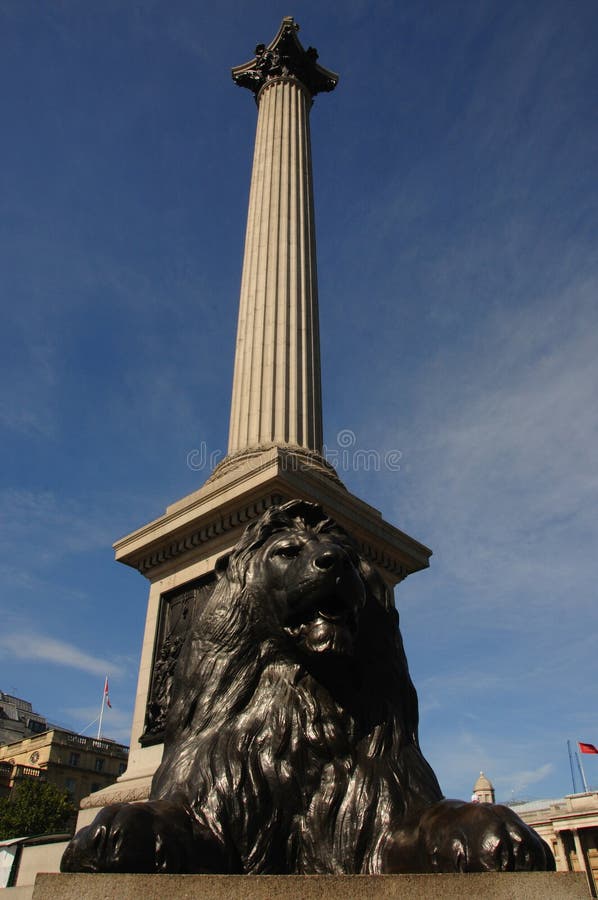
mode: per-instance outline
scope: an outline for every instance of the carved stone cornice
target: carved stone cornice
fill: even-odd
[[[257,97],[263,86],[275,80],[296,80],[306,89],[312,98],[318,93],[333,91],[338,81],[338,75],[317,64],[318,54],[315,48],[311,47],[304,49],[297,37],[298,25],[291,17],[285,17],[276,36],[269,45],[260,44],[256,47],[254,59],[232,69],[232,77],[236,84],[250,89]]]
[[[279,494],[275,493],[259,500],[248,504],[240,509],[224,514],[218,514],[200,527],[173,541],[167,541],[137,562],[136,567],[140,573],[147,576],[149,572],[165,563],[191,551],[203,544],[207,544],[218,536],[226,533],[237,527],[246,525],[253,519],[262,515],[270,506],[280,504],[285,499]]]
[[[200,528],[175,541],[168,542],[142,558],[137,562],[136,567],[140,573],[148,577],[152,571],[167,562],[194,550],[202,544],[206,544],[219,535],[223,535],[239,526],[244,526],[254,519],[259,517],[268,507],[288,501],[291,497],[276,493],[248,505],[237,511],[217,516],[211,521]],[[395,577],[395,581],[401,581],[412,571],[392,554],[387,552],[369,541],[353,535],[363,555],[371,562]]]
[[[82,799],[80,803],[80,809],[93,809],[100,808],[110,803],[126,803],[142,801],[148,799],[151,786],[151,779],[146,779],[145,781],[134,786],[128,786],[123,783],[121,787],[119,783],[113,786],[108,786],[112,789],[105,792],[96,792],[89,795]]]
[[[234,457],[235,465],[224,466],[216,478],[210,477],[203,487],[169,507],[163,516],[118,541],[115,546],[117,560],[135,568],[150,580],[163,577],[177,565],[179,569],[193,561],[226,552],[235,543],[244,527],[271,506],[299,497],[318,504],[354,537],[365,557],[374,563],[389,584],[395,584],[412,573],[428,567],[431,550],[383,520],[380,512],[357,498],[308,456],[297,456],[288,449],[274,446]]]

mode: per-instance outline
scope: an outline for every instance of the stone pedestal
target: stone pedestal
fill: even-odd
[[[577,873],[490,873],[461,875],[311,876],[107,875],[73,875],[41,874],[37,877],[32,900],[162,900],[166,896],[172,900],[284,900],[353,900],[404,900],[468,900],[586,900],[588,895],[585,877]]]

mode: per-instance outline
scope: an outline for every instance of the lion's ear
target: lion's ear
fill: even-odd
[[[231,554],[230,552],[224,554],[217,559],[215,563],[214,570],[218,578],[222,577],[226,572]]]
[[[379,605],[388,612],[395,609],[392,592],[385,583],[378,572],[365,558],[360,557],[360,571],[369,592]]]

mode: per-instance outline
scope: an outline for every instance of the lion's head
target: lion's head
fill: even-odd
[[[268,629],[268,637],[305,656],[336,654],[349,657],[354,654],[360,618],[366,599],[366,580],[372,577],[348,535],[316,506],[303,501],[293,501],[280,507],[274,507],[247,530],[232,554],[219,561],[218,568],[230,580],[247,593],[254,615],[255,623]]]

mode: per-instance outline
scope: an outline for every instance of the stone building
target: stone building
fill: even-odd
[[[536,830],[552,849],[556,861],[557,871],[585,872],[592,897],[598,895],[598,792],[591,791],[586,793],[569,795],[561,799],[514,802],[507,804],[522,819]],[[494,786],[482,771],[473,789],[472,798],[474,802],[495,802]]]
[[[0,690],[0,745],[11,743],[48,730],[49,726],[45,717],[34,711],[30,702],[4,692]]]
[[[568,795],[561,799],[514,803],[508,804],[523,820],[537,831],[553,850],[558,871],[581,871],[586,873],[591,896],[598,896],[598,791],[590,791],[585,793]]]
[[[129,748],[110,740],[85,737],[63,729],[52,729],[42,733],[0,746],[0,793],[7,794],[19,780],[25,778],[39,778],[67,791],[76,805],[91,792],[98,791],[113,783],[126,769]]]

